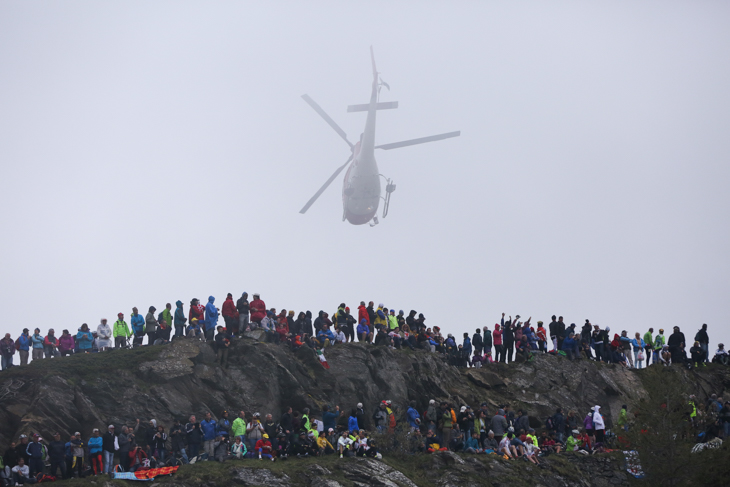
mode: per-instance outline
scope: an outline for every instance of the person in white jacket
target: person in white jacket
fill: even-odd
[[[605,424],[603,416],[600,413],[600,406],[596,405],[594,408],[593,418],[593,422],[596,439],[596,443],[601,443],[604,441],[605,431]]]
[[[112,331],[111,327],[107,323],[107,319],[101,319],[101,323],[97,326],[97,348],[100,352],[112,346]]]

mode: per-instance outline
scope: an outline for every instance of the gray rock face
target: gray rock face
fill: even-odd
[[[262,486],[285,487],[292,485],[290,478],[285,474],[280,477],[269,470],[264,468],[241,468],[232,470],[232,479],[240,484],[247,486]]]
[[[67,432],[80,431],[87,438],[93,428],[114,424],[134,425],[138,417],[143,425],[137,437],[143,439],[145,425],[151,418],[168,427],[174,418],[183,419],[209,411],[217,418],[223,410],[238,411],[272,413],[277,419],[288,405],[299,411],[309,406],[313,417],[320,417],[323,405],[339,406],[344,413],[339,422],[345,425],[351,408],[362,401],[368,421],[380,400],[391,399],[402,422],[410,400],[415,400],[420,411],[427,409],[429,399],[447,399],[456,404],[489,404],[490,412],[503,403],[528,410],[532,426],[538,426],[559,407],[576,410],[581,421],[590,406],[601,404],[609,427],[624,402],[630,407],[647,394],[641,382],[641,373],[618,366],[539,355],[531,362],[516,364],[494,364],[478,369],[460,369],[447,365],[439,355],[422,351],[402,351],[356,343],[336,346],[324,351],[331,369],[324,369],[313,350],[306,348],[293,352],[282,346],[264,343],[252,331],[247,338],[233,340],[229,354],[229,368],[218,367],[213,349],[207,343],[183,338],[166,345],[41,361],[0,373],[0,451],[22,433],[39,432],[46,438],[56,431]],[[501,462],[483,462],[450,453],[439,453],[428,458],[435,485],[467,485],[475,481],[473,475],[490,479],[514,475],[512,464]],[[375,459],[343,462],[339,473],[352,485],[415,486],[405,474]],[[312,465],[312,470],[294,479],[277,476],[263,478],[260,469],[239,469],[234,478],[245,485],[315,485],[316,478],[332,486],[342,483],[341,478],[331,478],[326,466]],[[592,485],[612,485],[628,481],[613,464],[605,468],[586,459],[571,459]],[[723,391],[723,381],[730,383],[727,372],[693,371],[685,379],[705,391]],[[560,473],[540,475],[541,469],[534,469],[541,485],[553,486]]]

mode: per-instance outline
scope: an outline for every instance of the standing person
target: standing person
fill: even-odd
[[[648,331],[644,334],[643,338],[645,345],[645,349],[646,355],[645,359],[647,368],[650,365],[653,351],[654,349],[654,345],[653,334],[654,330],[651,326]]]
[[[113,474],[114,455],[116,451],[120,449],[118,438],[115,433],[115,425],[108,425],[108,431],[102,435],[102,445],[103,467],[103,474]]]
[[[361,301],[359,306],[358,307],[358,318],[357,322],[361,324],[364,318],[366,326],[370,327],[370,315],[364,301]]]
[[[123,471],[128,471],[130,458],[129,455],[134,437],[134,432],[129,430],[129,429],[126,425],[121,427],[121,433],[117,437],[119,459],[119,463]]]
[[[188,444],[188,451],[189,459],[193,459],[197,457],[199,452],[200,446],[204,438],[204,434],[199,423],[197,422],[196,417],[192,415],[185,427]]]
[[[36,433],[33,437],[33,441],[28,444],[26,450],[29,461],[30,476],[34,476],[39,473],[43,473],[44,469],[44,446],[40,442],[40,436]]]
[[[592,419],[597,443],[603,443],[605,436],[605,424],[603,416],[600,413],[600,405],[595,405]]]
[[[250,320],[258,326],[260,326],[262,320],[266,317],[267,311],[266,306],[264,301],[260,299],[260,293],[253,293],[253,300],[250,304]]]
[[[118,320],[114,324],[113,329],[113,333],[115,345],[115,348],[121,348],[126,347],[128,339],[131,335],[128,324],[124,320],[124,314],[120,312],[118,315]]]
[[[695,337],[695,341],[698,342],[701,348],[704,352],[705,362],[709,362],[709,347],[708,349],[709,342],[709,338],[707,332],[707,324],[703,324],[701,328],[697,333]]]
[[[48,330],[48,335],[44,339],[44,352],[46,358],[56,357],[60,356],[58,348],[58,340],[55,336],[55,332],[52,328]]]
[[[644,359],[643,355],[646,344],[641,337],[639,332],[635,332],[635,338],[631,340],[631,345],[633,349],[634,360],[637,369],[641,369]]]
[[[205,321],[205,337],[207,342],[212,342],[214,339],[214,335],[217,325],[219,314],[219,310],[214,304],[215,299],[213,296],[209,296],[208,302],[205,308],[205,312],[206,316]]]
[[[84,468],[85,444],[82,439],[80,432],[76,432],[70,440],[73,457],[71,463],[71,468],[68,473],[70,477],[75,467],[78,473],[78,477],[81,478],[84,476]]]
[[[555,315],[552,315],[551,319],[551,323],[549,325],[549,330],[550,338],[552,342],[553,346],[553,351],[558,352],[558,326]]]
[[[483,332],[482,337],[482,349],[484,356],[488,352],[492,353],[491,352],[493,341],[493,335],[486,324],[482,329]]]
[[[223,305],[221,314],[223,316],[226,328],[231,335],[236,336],[239,334],[239,328],[240,324],[239,315],[236,305],[233,300],[232,294],[228,293]]]
[[[62,357],[70,355],[74,353],[75,343],[74,337],[71,335],[67,329],[64,329],[60,338],[59,339],[58,349]]]
[[[667,344],[669,347],[669,351],[671,355],[672,363],[684,364],[686,357],[686,353],[685,351],[686,343],[684,335],[678,326],[673,326],[673,334],[668,338]]]
[[[102,453],[103,443],[103,439],[101,438],[99,430],[95,428],[92,433],[92,437],[88,441],[89,456],[92,466],[93,471],[95,476],[103,472]]]
[[[505,415],[504,409],[499,409],[497,413],[492,417],[491,422],[491,430],[494,434],[494,439],[498,442],[502,439],[508,428],[508,424]]]
[[[503,343],[502,338],[502,332],[499,324],[495,324],[495,329],[493,333],[492,332],[495,351],[495,361],[505,363],[505,355]]]
[[[243,441],[245,441],[246,429],[246,424],[245,413],[242,409],[239,413],[237,418],[232,422],[231,429],[231,433],[234,437],[238,437]]]
[[[29,352],[30,347],[32,346],[32,342],[30,337],[28,328],[24,328],[22,333],[16,341],[15,345],[19,353],[20,361],[21,366],[28,364]]]
[[[93,336],[89,329],[87,324],[83,323],[78,332],[76,338],[77,346],[78,344],[79,353],[87,353],[91,352],[92,348],[93,340]]]
[[[653,363],[661,363],[660,357],[663,348],[666,343],[666,339],[664,335],[664,330],[660,328],[658,333],[654,340],[654,346]]]
[[[224,368],[228,368],[228,358],[231,336],[227,330],[227,329],[222,326],[218,326],[217,329],[218,332],[215,338],[216,360],[219,365]]]
[[[547,336],[545,328],[544,329],[542,320],[537,322],[538,325],[537,332],[536,332],[538,344],[538,350],[542,352],[547,352]]]
[[[205,316],[205,306],[203,306],[197,298],[191,299],[189,314],[189,322],[192,326],[193,320],[197,320],[198,324],[204,326]]]
[[[145,332],[148,338],[148,345],[153,345],[155,340],[156,340],[158,323],[156,318],[154,314],[156,310],[155,306],[150,306],[147,314],[145,317]]]
[[[247,431],[246,438],[249,444],[249,450],[255,450],[256,443],[260,440],[265,432],[264,428],[260,420],[260,413],[255,412],[252,417],[251,421],[247,424]]]
[[[203,445],[204,453],[207,454],[207,460],[214,460],[214,445],[217,422],[213,420],[210,412],[205,413],[205,419],[200,422],[200,427],[203,433]]]
[[[97,348],[100,352],[112,346],[112,331],[111,327],[107,324],[107,319],[102,318],[100,323],[97,328]]]
[[[556,325],[558,348],[560,350],[562,350],[562,344],[567,336],[566,330],[566,326],[563,320],[563,316],[558,316],[558,321]]]
[[[416,401],[410,401],[409,407],[406,414],[410,429],[411,434],[415,431],[420,429],[421,420],[420,415],[416,409]]]
[[[131,322],[132,331],[134,335],[133,342],[133,346],[141,346],[144,337],[145,329],[145,319],[138,313],[138,309],[134,307],[130,318]]]
[[[50,469],[49,474],[55,476],[56,476],[59,469],[62,475],[58,478],[67,479],[67,473],[65,457],[65,443],[61,439],[60,433],[56,432],[53,436],[53,441],[50,442],[48,446],[48,458],[50,462]]]
[[[11,337],[10,333],[6,333],[4,338],[0,342],[0,354],[1,360],[2,370],[6,370],[13,366],[12,360],[16,350],[15,348],[15,344]]]
[[[189,461],[185,448],[186,431],[184,426],[179,419],[176,418],[168,436],[171,438],[172,455],[173,459],[179,453],[183,460],[183,464],[187,464]]]
[[[185,335],[185,324],[187,321],[183,308],[183,303],[179,299],[176,303],[176,309],[174,315],[173,320],[175,331],[174,337],[181,337]]]
[[[171,303],[166,303],[165,309],[161,313],[162,320],[159,320],[160,322],[164,321],[167,327],[171,330],[174,322],[174,320]],[[167,340],[169,341],[169,332]],[[155,337],[158,338],[160,337]]]
[[[441,444],[445,445],[449,445],[453,428],[453,417],[447,403],[444,401],[441,405],[441,416],[442,440]]]
[[[247,292],[243,292],[241,297],[237,300],[236,305],[236,309],[238,313],[239,319],[239,332],[242,333],[248,330],[249,326],[249,307],[248,294]]]
[[[514,344],[514,330],[512,326],[512,316],[506,323],[504,320],[504,312],[501,320],[502,328],[502,335],[504,350],[506,364],[507,363],[513,362]]]
[[[40,333],[40,329],[36,328],[33,335],[31,336],[32,350],[32,360],[43,359],[44,351],[44,338]],[[31,472],[33,469],[30,464]]]

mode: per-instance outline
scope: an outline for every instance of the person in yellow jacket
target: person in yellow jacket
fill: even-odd
[[[324,435],[320,435],[316,441],[320,454],[331,454],[335,452],[334,448]]]
[[[124,316],[123,313],[118,313],[118,320],[114,323],[112,336],[113,335],[115,342],[115,348],[118,348],[126,346],[127,340],[131,335],[129,328],[127,324],[124,320]]]
[[[399,327],[396,315],[395,316],[395,311],[394,309],[390,309],[390,313],[388,317],[389,327],[391,331]]]
[[[383,304],[381,303],[378,307],[375,314],[375,318],[373,322],[377,330],[377,325],[383,325],[387,327],[388,323],[388,319],[383,309]]]

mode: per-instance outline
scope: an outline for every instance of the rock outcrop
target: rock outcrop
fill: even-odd
[[[340,406],[346,412],[362,401],[369,417],[380,400],[391,399],[403,415],[409,401],[416,400],[419,410],[425,410],[430,399],[447,399],[457,404],[489,404],[490,411],[503,404],[528,411],[531,425],[537,427],[559,407],[576,411],[581,419],[592,405],[600,404],[610,427],[622,404],[634,405],[648,393],[642,381],[643,371],[585,361],[570,362],[562,357],[538,355],[531,362],[516,364],[492,364],[480,369],[459,369],[446,364],[439,355],[422,351],[398,350],[354,343],[328,349],[324,352],[331,369],[324,369],[313,350],[306,348],[293,352],[282,346],[265,343],[251,337],[233,341],[227,369],[218,365],[211,345],[183,338],[168,345],[42,360],[0,374],[0,449],[4,448],[21,433],[39,432],[45,437],[56,431],[66,432],[81,431],[87,438],[92,428],[115,424],[134,424],[138,417],[143,423],[153,418],[168,426],[174,418],[182,419],[209,411],[216,417],[223,411],[270,412],[277,418],[288,405],[299,411],[308,406],[316,418],[325,404]],[[432,483],[436,485],[463,485],[464,475],[509,476],[510,465],[479,460],[477,464],[458,456],[440,455],[430,457],[428,471],[440,472]],[[380,461],[351,462],[339,470],[351,485],[409,485],[408,475]],[[711,367],[704,371],[681,371],[700,397],[721,392],[730,385],[727,369]],[[252,479],[265,472],[248,473],[240,468],[234,476],[244,485],[256,485]],[[597,460],[576,458],[573,471],[593,471]],[[606,469],[608,485],[624,478],[610,472],[621,471],[614,460]],[[281,485],[296,485],[300,478],[280,479]]]

